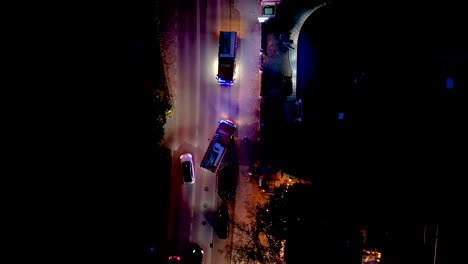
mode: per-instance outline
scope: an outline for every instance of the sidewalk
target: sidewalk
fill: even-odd
[[[261,46],[261,24],[257,21],[262,11],[259,1],[244,1],[238,0],[234,2],[235,13],[240,14],[240,27],[239,36],[241,43],[238,57],[241,76],[238,80],[239,94],[239,119],[237,143],[239,168],[237,180],[234,209],[232,213],[234,223],[248,223],[252,213],[250,209],[265,200],[265,194],[260,191],[257,180],[248,178],[249,166],[259,161],[260,119],[259,121],[261,100],[260,93],[261,86],[260,77],[260,66],[259,53]],[[281,77],[292,75],[287,49],[280,49],[279,35],[269,34],[268,40],[271,51],[264,62],[265,69],[273,71]],[[236,228],[231,225],[228,239],[219,239],[215,233],[214,236],[211,263],[222,264],[238,263],[230,254],[233,244],[240,242],[245,234],[241,234]]]
[[[258,21],[258,17],[261,13],[260,1],[248,0],[239,0],[234,2],[234,13],[240,14],[240,29],[239,34],[240,42],[238,54],[239,65],[242,66],[238,80],[239,94],[239,118],[240,120],[237,133],[239,138],[236,141],[239,152],[239,173],[237,179],[237,185],[234,209],[231,213],[233,217],[233,222],[244,222],[243,219],[248,219],[248,213],[245,206],[246,202],[254,200],[251,196],[259,191],[254,181],[246,181],[244,176],[248,174],[250,164],[256,159],[255,152],[255,145],[258,141],[259,137],[259,120],[260,102],[259,98],[260,92],[259,59],[259,55],[261,35],[261,27]],[[238,231],[231,225],[228,239],[223,240],[214,235],[214,241],[213,256],[211,263],[215,264],[232,263],[236,263],[230,254],[226,254],[226,247],[231,248],[232,244],[239,240]],[[244,137],[247,137],[247,142],[244,141]]]

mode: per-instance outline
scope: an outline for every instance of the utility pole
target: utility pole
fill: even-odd
[[[438,237],[439,228],[437,227],[439,226],[437,223],[436,227],[435,238],[434,251],[433,264],[436,264],[437,249]]]
[[[424,226],[423,241],[424,247],[426,248],[427,256],[425,252],[425,256],[428,258],[425,257],[425,261],[429,262],[432,257],[432,264],[436,264],[437,262],[437,249],[438,243],[439,225],[437,224],[425,224]],[[428,255],[432,253],[432,256]]]

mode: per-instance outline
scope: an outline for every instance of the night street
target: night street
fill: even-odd
[[[10,214],[27,213],[20,218],[21,228],[11,229],[22,248],[29,248],[36,261],[160,263],[168,262],[168,252],[186,242],[196,242],[204,252],[204,264],[235,263],[229,254],[236,242],[242,241],[237,223],[249,219],[246,203],[254,204],[267,198],[256,177],[248,178],[249,165],[256,162],[276,172],[309,181],[309,185],[299,185],[288,194],[287,211],[287,235],[285,263],[363,263],[364,248],[382,253],[381,264],[419,263],[424,264],[458,263],[463,259],[466,236],[462,214],[466,199],[464,180],[467,174],[466,165],[468,44],[466,39],[467,9],[455,1],[418,4],[362,0],[325,2],[301,0],[281,0],[276,15],[262,25],[257,19],[262,13],[261,1],[239,0],[147,0],[109,5],[79,5],[54,9],[54,26],[31,22],[27,25],[40,30],[36,37],[20,31],[42,45],[27,42],[29,52],[40,54],[34,65],[18,60],[36,71],[16,80],[28,79],[43,96],[32,99],[41,105],[28,112],[36,122],[25,121],[29,135],[21,137],[38,143],[17,148],[32,159],[15,168],[31,170],[17,173],[21,192],[12,193],[29,204]],[[227,239],[218,237],[213,218],[225,198],[218,195],[219,175],[199,166],[221,118],[231,120],[238,126],[223,165],[229,164],[235,173],[230,227]],[[216,82],[219,31],[236,31],[239,37],[236,78],[232,86],[223,87]],[[186,152],[193,153],[195,180],[193,184],[183,184],[179,155]]]

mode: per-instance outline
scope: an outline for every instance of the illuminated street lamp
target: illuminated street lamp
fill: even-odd
[[[261,1],[262,11],[262,16],[258,17],[258,21],[261,23],[263,23],[269,19],[275,17],[276,11],[276,6],[282,1],[278,0],[263,0]]]
[[[271,17],[275,15],[276,11],[276,6],[274,5],[265,5],[267,6],[262,6],[262,15],[264,16]]]

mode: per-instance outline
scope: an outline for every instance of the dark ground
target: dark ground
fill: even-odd
[[[266,150],[273,163],[296,168],[313,179],[336,197],[345,197],[349,204],[367,199],[369,190],[378,190],[380,196],[371,198],[373,203],[396,206],[394,201],[390,201],[396,192],[402,201],[397,207],[411,208],[416,206],[422,210],[415,215],[432,212],[432,205],[437,199],[432,194],[457,189],[453,196],[462,193],[458,176],[461,171],[465,172],[462,149],[466,144],[466,129],[462,121],[467,112],[467,46],[463,26],[467,20],[460,8],[448,3],[443,5],[431,4],[422,6],[411,4],[389,6],[385,4],[359,1],[360,5],[353,3],[329,5],[313,14],[304,25],[299,41],[297,95],[302,98],[304,109],[302,128],[293,130],[276,116],[283,116],[281,101],[264,104],[263,113],[265,145],[273,149]],[[285,10],[279,9],[278,24],[287,25],[289,16],[295,8],[291,1],[284,1]],[[456,76],[458,87],[452,90],[445,89],[443,77],[447,75]],[[436,180],[422,176],[436,173],[445,176]],[[337,120],[338,112],[345,112],[345,120]],[[457,197],[451,197],[444,203],[451,203]],[[447,153],[461,153],[458,155],[447,155]]]
[[[360,1],[339,5],[330,5],[313,14],[304,25],[299,41],[297,93],[305,104],[302,129],[291,129],[289,123],[281,123],[281,102],[274,102],[264,107],[272,118],[264,117],[264,146],[270,148],[263,153],[269,153],[269,162],[292,168],[299,174],[311,178],[314,188],[299,195],[292,205],[297,204],[296,212],[311,212],[307,221],[290,238],[294,250],[293,257],[288,263],[303,263],[305,253],[311,260],[341,263],[354,263],[350,254],[347,261],[337,258],[336,243],[342,238],[340,234],[356,228],[356,224],[369,224],[374,229],[392,229],[393,240],[386,245],[386,263],[429,263],[430,250],[421,248],[421,223],[447,221],[453,224],[443,226],[445,237],[440,240],[439,263],[445,263],[463,246],[456,240],[457,232],[463,233],[459,219],[465,198],[461,175],[466,174],[465,162],[466,156],[460,150],[466,146],[466,129],[462,121],[467,113],[467,44],[463,34],[467,19],[462,8],[451,3],[420,5],[406,3],[402,5]],[[278,9],[277,20],[286,18],[298,8],[290,1],[283,1],[284,10]],[[457,76],[457,89],[446,90],[443,79],[445,75]],[[289,30],[286,23],[275,23],[275,30]],[[345,112],[345,120],[336,119],[339,112]],[[385,237],[376,239],[383,243]],[[343,232],[335,231],[343,227]]]
[[[124,1],[118,3],[74,2],[51,5],[26,5],[11,10],[22,10],[11,22],[11,28],[15,35],[7,38],[15,47],[9,51],[21,71],[14,78],[15,89],[22,95],[14,110],[18,116],[15,127],[20,131],[10,141],[23,142],[14,146],[22,158],[17,164],[10,190],[17,198],[11,212],[4,213],[14,218],[10,227],[12,238],[8,240],[15,258],[53,263],[88,262],[118,263],[122,262],[139,263],[142,255],[141,240],[147,226],[148,210],[151,206],[148,189],[151,160],[149,97],[143,86],[144,81],[151,77],[147,74],[157,66],[151,64],[154,27],[154,1]]]

